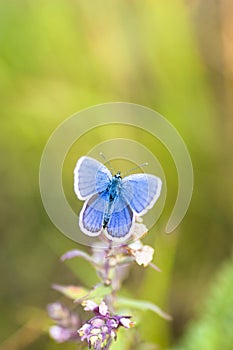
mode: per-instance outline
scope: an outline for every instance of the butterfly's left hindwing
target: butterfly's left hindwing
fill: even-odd
[[[79,224],[82,231],[86,234],[90,236],[98,236],[100,233],[102,229],[103,225],[104,214],[108,203],[109,197],[108,199],[108,195],[106,192],[100,195],[98,194],[93,195],[90,199],[86,200],[86,201],[80,214],[79,219]]]
[[[75,168],[74,173],[74,190],[76,194],[79,199],[84,200],[90,196],[94,194],[99,193],[105,190],[109,184],[112,178],[110,171],[102,164],[96,160],[92,158],[88,157],[81,157],[78,161]]]

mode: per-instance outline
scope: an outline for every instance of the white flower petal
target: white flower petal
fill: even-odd
[[[106,304],[104,304],[106,303],[102,301],[99,306],[99,312],[102,316],[106,316],[106,315],[108,312],[108,308]]]
[[[124,318],[123,316],[120,320],[120,323],[126,328],[130,328],[135,324],[128,318]]]
[[[96,308],[99,307],[97,306],[99,305],[94,302],[90,300],[86,300],[82,302],[83,307],[84,305],[84,310],[87,311],[92,311]]]
[[[141,241],[139,240],[134,241],[133,243],[129,244],[129,248],[135,251],[139,250],[143,248],[143,245]]]
[[[145,245],[147,246],[143,246],[142,250],[138,251],[135,251],[134,255],[135,257],[135,259],[138,265],[142,265],[146,267],[152,260],[153,259],[154,249],[152,247]]]
[[[136,216],[135,219],[136,222],[140,223],[144,222],[143,221],[142,217],[138,216]]]
[[[140,223],[134,223],[133,230],[133,237],[139,239],[147,233],[148,231],[147,227],[144,224]]]

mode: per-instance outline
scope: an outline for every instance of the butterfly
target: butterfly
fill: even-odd
[[[160,178],[150,174],[139,173],[130,175],[122,178],[120,171],[113,175],[107,167],[98,161],[90,157],[84,156],[78,160],[74,170],[74,190],[78,198],[85,201],[79,216],[79,225],[81,230],[87,235],[92,237],[97,236],[103,231],[109,240],[117,242],[122,242],[131,236],[136,216],[143,216],[155,203],[161,194],[162,182]]]

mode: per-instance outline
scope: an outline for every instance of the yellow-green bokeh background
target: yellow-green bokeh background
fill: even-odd
[[[232,114],[233,110],[232,87],[233,65],[231,5],[229,1],[173,0],[162,1],[118,0],[101,1],[79,0],[0,0],[0,84],[1,96],[0,135],[1,157],[0,168],[1,184],[0,188],[1,270],[0,296],[1,300],[0,337],[0,350],[29,349],[75,349],[74,345],[57,345],[45,334],[46,323],[42,322],[46,303],[57,299],[58,295],[50,290],[50,284],[54,282],[67,283],[77,281],[73,273],[58,261],[59,255],[77,246],[57,231],[47,216],[41,203],[38,180],[40,158],[46,141],[57,126],[69,116],[86,107],[111,101],[125,101],[144,105],[160,112],[177,128],[189,149],[194,166],[195,182],[193,197],[188,213],[179,228],[170,236],[165,236],[162,227],[174,203],[177,181],[174,164],[159,142],[149,139],[148,135],[119,127],[113,130],[106,127],[86,137],[85,142],[80,141],[77,158],[98,142],[111,138],[122,136],[135,139],[149,146],[162,163],[170,186],[165,212],[158,224],[161,229],[147,239],[156,247],[156,261],[163,271],[160,275],[150,270],[142,271],[137,267],[133,270],[127,283],[127,293],[137,298],[148,299],[160,305],[173,315],[174,321],[170,324],[149,313],[144,314],[140,330],[143,339],[159,344],[163,347],[175,345],[185,332],[188,321],[199,317],[201,301],[208,295],[209,288],[223,262],[229,258],[232,252],[233,206],[232,185],[233,171],[232,161],[233,131]],[[78,260],[76,267],[79,280],[90,287],[96,280],[90,267]]]

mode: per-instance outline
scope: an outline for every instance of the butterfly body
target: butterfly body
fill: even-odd
[[[153,206],[160,194],[162,182],[158,177],[148,174],[136,174],[128,176],[122,179],[120,172],[113,176],[109,170],[102,164],[93,158],[87,157],[81,157],[77,163],[74,172],[74,190],[80,200],[86,200],[79,217],[79,226],[84,233],[90,236],[97,236],[103,231],[110,240],[117,241],[125,241],[132,233],[133,225],[135,221],[135,215],[140,216]]]
[[[114,202],[119,195],[120,195],[122,179],[119,172],[115,175],[114,175],[109,185],[106,190],[108,201],[108,205],[107,209],[104,214],[103,224],[103,228],[106,228],[111,216],[114,206]]]

